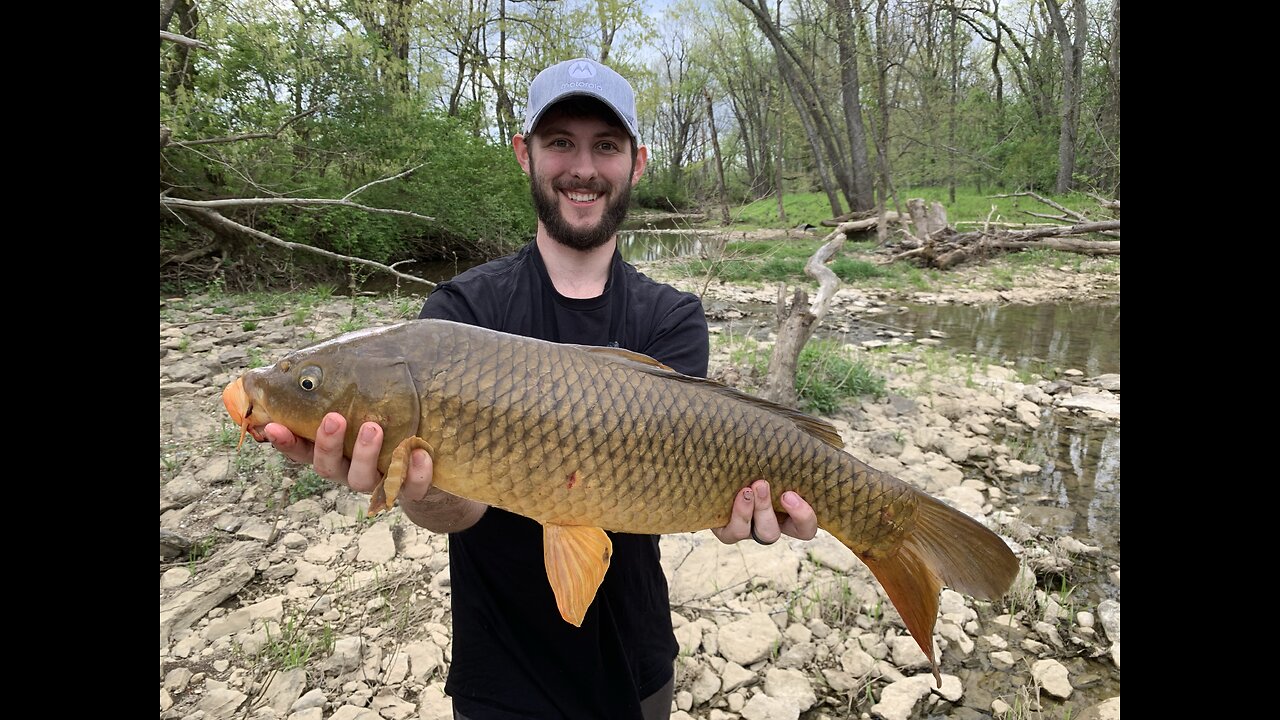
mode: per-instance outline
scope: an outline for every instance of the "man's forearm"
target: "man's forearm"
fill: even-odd
[[[421,501],[409,501],[403,498],[401,504],[403,512],[412,522],[431,531],[441,533],[450,533],[464,530],[474,525],[481,517],[487,509],[486,505],[450,494],[432,487]]]

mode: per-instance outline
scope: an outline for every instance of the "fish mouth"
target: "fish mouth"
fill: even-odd
[[[268,419],[260,417],[254,418],[255,410],[252,400],[244,387],[244,377],[237,379],[226,387],[222,394],[223,403],[229,414],[235,422],[241,429],[241,433],[237,449],[243,444],[246,433],[250,435],[258,442],[267,441],[263,429]]]

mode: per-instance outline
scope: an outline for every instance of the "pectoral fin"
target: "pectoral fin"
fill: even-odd
[[[608,569],[612,552],[612,542],[602,528],[596,527],[544,524],[544,557],[548,578],[563,619],[576,627],[580,626]]]
[[[408,474],[411,451],[420,448],[426,450],[429,454],[434,452],[430,445],[421,437],[411,436],[404,440],[394,449],[388,469],[379,485],[373,490],[367,515],[371,517],[394,506],[396,500]]]

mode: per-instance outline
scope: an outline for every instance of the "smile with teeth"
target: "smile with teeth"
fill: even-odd
[[[599,197],[598,193],[581,192],[571,191],[565,191],[565,194],[572,200],[576,202],[593,202]]]

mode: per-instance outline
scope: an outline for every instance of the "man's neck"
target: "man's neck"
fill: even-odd
[[[616,246],[616,236],[601,246],[585,252],[569,248],[551,238],[540,225],[536,242],[549,276],[557,292],[568,298],[593,298],[602,295],[609,278],[612,261]]]

